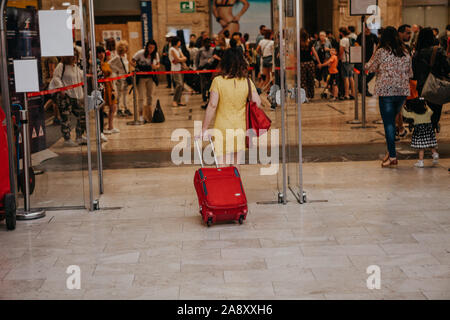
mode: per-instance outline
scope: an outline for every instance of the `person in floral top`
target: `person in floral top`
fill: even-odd
[[[382,168],[395,166],[398,164],[395,145],[395,134],[396,130],[395,119],[406,99],[410,94],[409,79],[413,77],[412,65],[412,61],[407,49],[399,37],[397,30],[393,27],[386,27],[383,31],[381,35],[380,43],[375,53],[366,65],[367,72],[375,72],[377,77],[376,79],[375,94],[379,96],[379,105],[381,116],[383,120],[388,151],[382,163]]]

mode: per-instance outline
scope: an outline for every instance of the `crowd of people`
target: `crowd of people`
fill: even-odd
[[[379,98],[380,112],[383,120],[388,151],[382,163],[382,167],[392,167],[398,163],[394,143],[408,134],[402,120],[409,119],[415,123],[411,146],[419,150],[419,161],[416,165],[423,168],[424,150],[431,147],[434,163],[438,161],[436,133],[440,131],[439,123],[443,106],[427,101],[403,110],[407,96],[411,95],[411,82],[414,81],[418,96],[420,96],[429,73],[448,78],[450,73],[449,58],[450,24],[442,35],[436,29],[404,24],[398,28],[387,27],[375,33],[367,28],[357,36],[353,26],[339,28],[339,41],[329,30],[310,35],[305,29],[300,29],[300,43],[301,85],[309,101],[314,100],[317,87],[329,90],[331,101],[352,100],[362,89],[363,84],[360,76],[358,83],[354,82],[354,73],[363,71],[362,64],[353,65],[350,60],[351,46],[360,46],[364,35],[366,44],[366,93],[369,97],[373,95],[368,89],[368,84],[376,77],[375,93]],[[236,60],[236,53],[241,58],[236,68],[242,69],[244,64],[254,72],[254,87],[257,93],[269,92],[271,87],[277,84],[277,66],[279,67],[279,51],[275,44],[274,32],[265,26],[260,26],[256,42],[250,42],[248,34],[225,32],[211,36],[205,31],[198,37],[192,33],[187,44],[182,29],[175,34],[170,32],[166,36],[166,43],[160,53],[156,41],[150,39],[144,47],[129,57],[127,41],[115,42],[112,38],[96,48],[99,79],[125,75],[134,70],[141,72],[161,70],[162,65],[166,71],[205,70],[216,70],[216,72],[193,74],[172,73],[166,75],[167,87],[173,89],[172,108],[185,108],[182,98],[185,84],[203,97],[202,109],[217,107],[218,101],[211,101],[210,92],[219,92],[217,86],[228,86],[226,79],[214,80],[222,74],[218,69],[227,68],[227,72],[235,77],[242,73],[231,69],[235,63],[228,62],[226,66],[221,62],[230,48],[233,53],[226,56]],[[83,89],[78,87],[52,96],[48,102],[55,105],[55,121],[60,124],[65,146],[74,146],[87,143],[84,134],[86,121],[83,109]],[[110,82],[98,83],[105,102],[100,113],[101,139],[107,141],[107,135],[120,133],[114,122],[115,117],[132,117],[127,100],[132,82],[130,78]],[[53,89],[81,82],[83,73],[80,61],[80,49],[76,46],[74,57],[65,57],[60,60],[50,59],[42,62],[47,64],[44,79],[48,88]],[[151,122],[155,88],[160,83],[157,75],[139,75],[136,80],[137,99],[139,118],[144,123]],[[71,113],[77,117],[76,140],[71,141],[69,117]],[[435,62],[430,66],[432,55]]]

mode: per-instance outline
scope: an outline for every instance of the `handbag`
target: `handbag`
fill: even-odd
[[[151,123],[161,123],[165,121],[165,117],[161,107],[160,102],[158,99],[157,102],[155,110],[152,118]]]
[[[248,90],[248,94],[246,108],[246,116],[247,132],[257,137],[258,137],[265,133],[270,129],[272,121],[264,112],[263,110],[258,107],[256,103],[252,99],[252,93],[250,80],[251,79],[247,78]],[[250,145],[250,138],[247,134],[246,143],[247,147],[251,146]]]
[[[437,52],[438,46],[434,46],[431,58],[430,65],[431,70],[427,78],[422,91],[422,96],[428,101],[434,104],[441,105],[446,104],[444,103],[450,102],[450,82],[446,79],[441,79],[437,77],[432,73],[432,69],[435,63]]]
[[[132,77],[129,77],[125,78],[125,80],[127,84],[127,86],[133,85],[133,81]],[[123,61],[121,57],[120,56],[120,60],[122,65],[125,72],[126,74],[127,72],[127,70]]]

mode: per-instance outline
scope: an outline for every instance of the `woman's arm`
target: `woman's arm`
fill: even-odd
[[[315,57],[317,62],[319,63],[321,62],[317,53],[317,52],[314,47],[312,47],[312,51],[314,56]]]
[[[203,122],[202,131],[202,135],[204,136],[206,131],[209,129],[210,124],[214,117],[215,116],[219,100],[219,95],[217,92],[213,91],[210,94],[210,101],[206,110],[205,116]]]
[[[180,53],[176,50],[174,50],[173,53],[173,59],[174,57],[173,61],[175,64],[182,63],[187,61],[187,58],[181,53],[180,57],[178,54]]]
[[[155,71],[156,70],[160,68],[160,61],[158,53],[156,56],[157,58],[157,63],[153,64],[152,67]]]
[[[240,0],[240,2],[242,2],[244,6],[243,7],[241,11],[238,15],[233,18],[233,21],[239,21],[241,17],[245,14],[245,12],[249,9],[250,5],[248,1],[249,0]]]
[[[365,69],[370,73],[376,72],[377,71],[381,61],[380,60],[381,51],[379,48],[373,55],[369,62],[367,63],[366,64]]]

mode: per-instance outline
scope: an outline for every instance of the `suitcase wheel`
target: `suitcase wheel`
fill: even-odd
[[[213,220],[214,219],[210,218],[208,219],[206,225],[207,223],[207,227],[209,227],[213,224]]]
[[[244,221],[244,216],[240,216],[239,220],[239,224],[241,224],[242,225]]]

